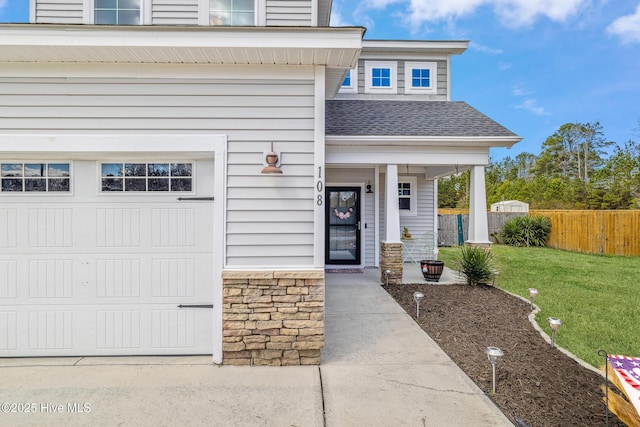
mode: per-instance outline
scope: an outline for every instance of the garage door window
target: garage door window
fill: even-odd
[[[65,192],[70,192],[71,163],[36,163],[8,162],[6,163],[0,163],[0,171],[1,179],[0,192],[12,193],[19,192],[50,192],[54,193]]]
[[[192,192],[193,186],[193,163],[167,163],[156,162],[152,163],[101,163],[101,192]]]

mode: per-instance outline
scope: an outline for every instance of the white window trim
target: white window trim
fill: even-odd
[[[437,62],[405,62],[405,93],[410,94],[437,94]],[[423,87],[414,87],[412,84],[412,69],[430,69],[430,87],[425,88]]]
[[[378,93],[397,94],[397,62],[379,61],[365,61],[365,93]],[[391,70],[390,77],[390,87],[372,87],[372,68],[388,68]]]
[[[357,64],[354,69],[350,69],[348,72],[351,80],[351,85],[347,86],[341,85],[340,90],[339,88],[339,93],[358,93],[358,69]]]
[[[83,23],[92,25],[95,24],[95,0],[83,0]],[[151,0],[141,0],[140,7],[140,25],[151,25]]]
[[[72,160],[61,159],[51,160],[35,159],[23,160],[1,159],[0,163],[7,163],[36,164],[51,164],[64,163],[69,164],[69,191],[57,191],[59,192],[51,191],[17,191],[13,192],[0,190],[0,196],[5,197],[34,197],[31,195],[36,195],[39,197],[47,197],[74,196],[74,166]],[[22,176],[21,179],[25,179],[29,177]],[[49,177],[44,178],[49,180]]]
[[[417,194],[418,190],[417,185],[417,176],[398,176],[398,184],[409,183],[411,188],[410,189],[411,192],[410,197],[410,202],[411,210],[407,210],[399,209],[400,216],[409,217],[415,217],[418,215],[417,204]],[[399,199],[401,197],[398,195]]]

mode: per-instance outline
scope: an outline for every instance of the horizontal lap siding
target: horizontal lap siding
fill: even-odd
[[[198,0],[152,0],[151,17],[153,25],[198,25]]]
[[[20,79],[0,79],[0,133],[142,133],[175,134],[177,145],[182,135],[201,133],[227,134],[228,138],[227,263],[231,266],[313,265],[314,155],[314,88],[312,80],[243,80],[183,79],[50,79]],[[265,152],[269,152],[271,141],[281,157],[283,174],[278,176],[261,174]]]
[[[83,0],[36,0],[36,23],[59,24],[83,24]]]
[[[266,0],[266,26],[312,26],[312,2],[309,0],[277,0]]]
[[[432,233],[436,232],[434,224],[434,204],[433,181],[425,179],[424,175],[417,175],[417,181],[418,191],[416,203],[417,203],[417,216],[400,216],[400,229],[407,227],[412,237],[418,238],[428,233]],[[380,174],[380,189],[379,189],[381,200],[380,207],[381,235],[381,239],[385,239],[384,229],[385,221],[385,208],[384,204],[385,198],[385,181],[386,175]],[[398,179],[401,182],[406,175],[399,174]]]

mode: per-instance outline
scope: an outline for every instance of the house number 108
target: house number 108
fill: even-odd
[[[318,168],[318,180],[316,183],[316,188],[318,195],[317,193],[317,198],[316,202],[318,206],[322,206],[323,204],[323,188],[324,188],[322,180],[322,168],[320,165]]]

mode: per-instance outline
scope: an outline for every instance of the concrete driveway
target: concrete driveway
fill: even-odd
[[[254,367],[214,366],[208,356],[179,357],[0,359],[0,426],[20,425],[163,426],[183,425],[196,426],[455,426],[512,426],[510,422],[391,298],[379,285],[366,281],[364,275],[353,275],[348,284],[327,279],[326,333],[327,339],[322,366],[292,367]]]

